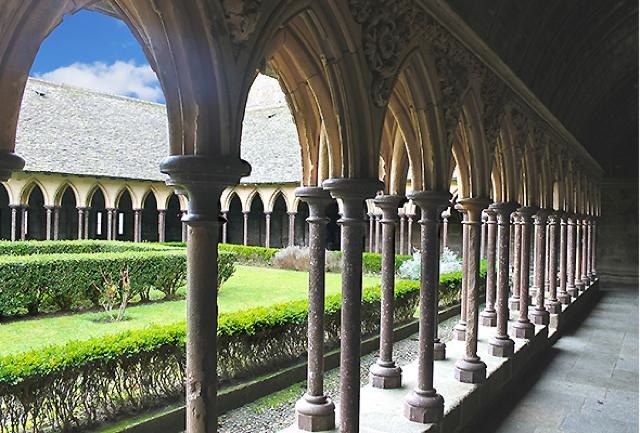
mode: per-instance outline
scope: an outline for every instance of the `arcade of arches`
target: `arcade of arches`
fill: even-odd
[[[16,123],[29,67],[41,42],[66,14],[84,6],[122,19],[141,43],[166,95],[169,130],[169,155],[160,166],[170,185],[187,197],[189,279],[187,325],[186,423],[187,433],[211,433],[217,430],[216,332],[197,332],[217,328],[216,256],[221,234],[229,240],[279,245],[293,236],[311,244],[307,390],[296,405],[297,427],[307,431],[330,430],[336,421],[334,404],[323,388],[324,261],[319,255],[338,236],[327,236],[327,209],[339,214],[339,240],[343,256],[340,355],[339,428],[342,433],[358,433],[365,404],[360,405],[360,305],[367,199],[381,209],[380,246],[383,256],[381,348],[379,361],[370,369],[372,386],[392,389],[406,379],[414,384],[394,418],[424,423],[439,422],[445,413],[444,393],[433,377],[443,348],[435,333],[441,211],[449,207],[451,174],[457,166],[458,197],[454,207],[462,213],[464,277],[461,320],[454,333],[465,347],[452,372],[458,382],[480,384],[487,380],[487,365],[495,358],[510,357],[522,341],[535,339],[537,325],[545,326],[597,282],[596,245],[604,242],[597,230],[602,209],[600,184],[605,172],[568,129],[443,0],[387,1],[240,0],[236,1],[197,0],[182,2],[147,0],[6,0],[0,14],[0,175],[19,178],[24,162],[14,151]],[[296,124],[302,155],[302,179],[294,197],[308,206],[307,229],[283,215],[298,208],[290,196],[270,196],[267,203],[250,199],[255,193],[230,194],[228,190],[251,172],[251,166],[241,158],[242,119],[248,91],[259,70],[279,78]],[[422,275],[419,315],[419,355],[414,370],[403,374],[392,359],[393,265],[398,210],[408,197],[416,208]],[[64,202],[64,194],[26,188],[20,203],[28,204],[26,230],[39,236],[48,230],[47,206]],[[132,209],[138,229],[122,233],[139,241],[147,226],[139,210],[154,203],[143,193],[104,193],[105,210],[121,206]],[[487,310],[479,315],[479,266],[483,212],[487,222]],[[231,223],[223,233],[220,216],[224,210],[243,214],[244,226]],[[479,323],[492,326],[488,352],[479,352]],[[79,231],[100,210],[77,213]],[[529,306],[530,288],[535,292],[534,307]],[[88,193],[75,199],[87,206]],[[168,201],[155,197],[158,210]],[[508,322],[510,308],[519,320]],[[510,284],[509,269],[516,275]]]

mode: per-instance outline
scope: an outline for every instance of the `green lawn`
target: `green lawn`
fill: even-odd
[[[185,301],[164,302],[130,307],[127,311],[128,320],[115,323],[107,323],[96,320],[104,314],[93,312],[24,320],[0,325],[0,355],[20,352],[52,344],[110,334],[129,329],[142,328],[151,324],[167,324],[185,319]],[[219,308],[222,313],[259,306],[306,298],[308,287],[308,273],[267,268],[243,266],[237,265],[235,274],[224,284],[219,296]],[[339,293],[341,279],[339,274],[327,274],[326,279],[327,294]],[[379,277],[365,276],[363,282],[364,287],[376,285],[379,281]]]

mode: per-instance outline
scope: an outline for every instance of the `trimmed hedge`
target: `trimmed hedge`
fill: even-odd
[[[18,242],[8,241],[0,241],[0,256],[5,255],[9,255],[20,256],[38,254],[57,254],[70,253],[74,254],[87,253],[123,252],[136,251],[161,251],[175,249],[170,246],[156,243],[140,243],[116,241],[82,240],[64,240],[62,241],[22,241]]]
[[[125,413],[177,401],[184,396],[185,323],[179,323],[123,333],[108,337],[102,337],[0,358],[0,432],[17,433],[44,431],[67,431],[91,426]],[[290,363],[304,356],[306,352],[307,301],[294,302],[220,315],[218,330],[218,375],[221,384],[275,369]],[[419,298],[419,285],[414,282],[400,282],[396,288],[396,304],[395,321],[400,323],[412,320]],[[362,333],[369,334],[376,332],[379,324],[380,294],[379,288],[371,288],[363,290],[362,313]],[[335,347],[339,342],[340,312],[340,295],[326,298],[326,339],[328,347]]]

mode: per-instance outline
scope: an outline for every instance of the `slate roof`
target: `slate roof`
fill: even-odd
[[[16,141],[16,152],[26,160],[25,171],[63,173],[68,174],[113,177],[143,180],[164,181],[166,176],[159,172],[159,163],[168,153],[166,109],[164,105],[67,86],[30,78],[27,84],[21,110]],[[250,177],[243,179],[241,183],[278,183],[299,182],[301,178],[300,148],[293,119],[286,104],[269,108],[251,108],[246,110],[242,139],[242,157],[251,163],[253,169]]]

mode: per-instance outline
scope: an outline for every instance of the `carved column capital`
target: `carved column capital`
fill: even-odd
[[[379,195],[374,198],[374,203],[382,212],[382,217],[379,221],[383,224],[395,224],[398,220],[398,209],[406,202],[407,198],[402,196],[396,195]]]
[[[471,224],[481,224],[481,216],[483,211],[490,205],[491,201],[485,198],[477,198],[467,198],[459,199],[458,203],[463,211],[464,210],[467,214],[467,219],[466,223]]]

